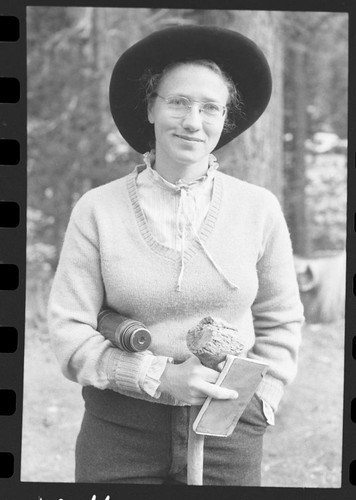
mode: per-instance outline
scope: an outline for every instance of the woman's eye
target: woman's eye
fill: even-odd
[[[186,107],[187,105],[187,100],[184,98],[177,96],[169,99],[169,104],[174,106],[177,107]]]
[[[214,103],[206,103],[204,106],[204,111],[210,113],[214,114],[219,113],[220,109],[219,105],[218,105]]]

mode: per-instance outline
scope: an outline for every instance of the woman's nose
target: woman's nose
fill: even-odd
[[[202,114],[201,114],[199,105],[192,105],[191,107],[183,119],[183,127],[191,129],[197,129],[201,128],[202,124]]]

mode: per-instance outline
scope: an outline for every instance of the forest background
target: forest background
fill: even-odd
[[[217,25],[239,31],[255,40],[263,49],[271,66],[274,84],[271,102],[265,114],[251,129],[216,153],[223,172],[271,189],[280,199],[290,229],[295,255],[303,259],[338,259],[345,249],[346,227],[347,72],[348,16],[342,13],[215,10],[52,7],[29,7],[27,11],[28,85],[28,204],[26,330],[22,481],[73,481],[73,451],[82,413],[79,387],[63,378],[50,350],[45,315],[48,294],[71,210],[81,195],[89,189],[127,174],[141,159],[120,136],[112,120],[108,104],[108,86],[112,69],[119,55],[136,41],[155,30],[174,25],[191,24]],[[264,463],[264,485],[273,486],[336,487],[340,485],[341,461],[343,352],[343,318],[339,315],[326,325],[322,319],[308,321],[304,329],[300,374],[287,395],[278,416],[276,429],[270,427],[266,437],[266,455]]]

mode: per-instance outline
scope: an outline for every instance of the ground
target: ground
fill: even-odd
[[[344,327],[342,321],[328,325],[306,325],[304,329],[298,375],[294,383],[287,390],[276,418],[276,425],[268,428],[265,440],[265,451],[263,463],[263,486],[337,488],[341,486],[341,459],[344,340]],[[26,333],[21,481],[48,482],[72,482],[74,478],[74,449],[76,436],[79,430],[83,409],[79,385],[67,380],[60,374],[58,366],[50,347],[45,328],[28,326]]]
[[[304,330],[303,341],[300,355],[299,372],[295,381],[287,390],[276,419],[276,425],[268,429],[265,440],[265,456],[263,464],[263,484],[267,486],[306,487],[333,488],[341,486],[341,471],[342,459],[341,450],[342,438],[344,335],[343,324],[339,324],[306,326]]]

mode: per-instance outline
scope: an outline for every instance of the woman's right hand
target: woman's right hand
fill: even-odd
[[[236,399],[238,396],[237,392],[232,390],[215,385],[220,373],[201,364],[199,360],[194,354],[184,362],[179,364],[174,364],[168,363],[161,377],[160,391],[168,393],[176,399],[192,405],[201,406],[207,397],[211,397],[215,399]]]

